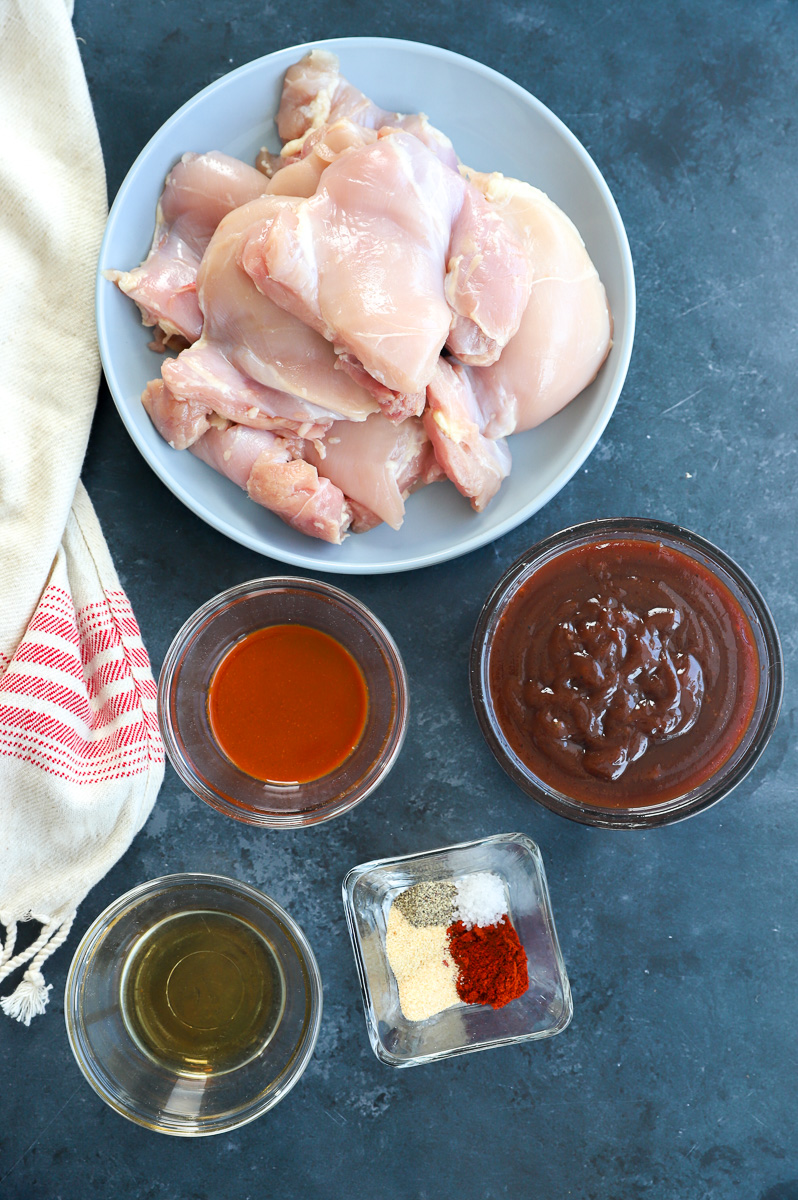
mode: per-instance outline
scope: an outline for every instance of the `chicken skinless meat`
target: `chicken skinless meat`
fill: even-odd
[[[405,115],[380,108],[341,75],[338,58],[332,53],[322,50],[312,50],[286,72],[277,121],[278,132],[284,143],[280,156],[288,161],[302,153],[305,140],[317,130],[344,118],[367,129],[398,128],[411,133],[426,145],[429,150],[453,169],[457,169],[458,160],[449,138],[430,124],[424,113]]]
[[[332,415],[295,397],[260,384],[239,372],[212,343],[204,343],[183,352],[177,359],[165,361],[162,366],[162,379],[176,402],[205,407],[206,411],[234,423],[244,424],[256,429],[279,430],[285,435],[314,438],[323,437],[333,420]]]
[[[176,449],[187,448],[297,530],[337,544],[351,531],[366,531],[382,521],[398,530],[410,492],[446,476],[480,513],[511,470],[505,435],[535,427],[569,402],[595,377],[612,345],[612,320],[603,286],[573,223],[544,193],[526,183],[461,167],[450,142],[423,117],[382,110],[341,76],[335,55],[313,50],[287,72],[277,120],[284,147],[279,157],[262,150],[256,170],[222,153],[187,154],[169,174],[158,206],[155,237],[147,260],[130,272],[106,272],[139,306],[145,326],[157,324],[159,342],[188,345],[145,390],[141,399],[159,433]]]
[[[494,365],[469,367],[460,373],[472,390],[485,421],[484,432],[492,438],[533,428],[568,404],[596,377],[612,346],[612,320],[605,289],[574,224],[544,193],[530,185],[501,175],[468,172],[469,179],[481,190],[488,202],[510,222],[523,242],[532,277],[530,297],[518,331]]]
[[[428,389],[424,424],[448,477],[478,512],[489,502],[510,470],[510,453],[503,436],[535,427],[569,402],[594,378],[611,347],[611,319],[604,288],[574,225],[545,194],[527,184],[498,175],[467,174],[512,225],[523,240],[532,279],[531,295],[519,329],[494,365],[476,366],[441,359]]]
[[[413,395],[423,391],[432,378],[441,351],[449,336],[464,359],[474,346],[478,362],[492,362],[519,327],[529,293],[528,265],[517,235],[469,183],[434,156],[412,135],[399,131],[380,136],[377,142],[338,157],[322,174],[314,197],[290,204],[264,199],[264,221],[254,226],[241,254],[241,263],[260,291],[355,357],[369,374],[394,393]]]
[[[303,145],[301,153],[296,159],[283,166],[269,181],[266,191],[270,194],[308,198],[316,192],[323,171],[341,154],[377,141],[377,131],[366,129],[345,118],[337,120],[331,125],[322,127],[309,134]]]
[[[259,293],[239,264],[240,243],[259,214],[259,200],[234,210],[221,223],[205,253],[197,279],[198,293],[205,319],[201,339],[173,360],[164,361],[161,374],[172,398],[197,405],[205,403],[208,410],[237,423],[263,429],[276,429],[310,438],[320,438],[336,417],[360,422],[378,408],[371,396],[346,374],[336,370],[336,353],[324,338]],[[280,198],[272,203],[291,203]]]
[[[109,270],[104,274],[139,306],[145,326],[158,326],[167,337],[178,337],[191,344],[200,337],[202,318],[196,292],[197,273],[201,259],[221,219],[228,213],[265,192],[269,183],[258,170],[219,151],[204,154],[186,154],[168,175],[157,207],[155,232],[149,255],[140,266],[130,271]]]
[[[440,359],[434,377],[427,390],[427,407],[422,421],[434,448],[436,457],[447,475],[461,493],[468,498],[476,512],[482,512],[510,472],[511,454],[504,438],[493,439],[484,435],[485,420],[472,390],[462,379],[462,374],[467,368]]]
[[[195,401],[179,399],[166,387],[162,379],[149,381],[141,396],[142,404],[159,434],[173,449],[180,450],[188,449],[201,438],[211,425],[212,411],[205,400]]]
[[[193,454],[246,490],[251,499],[268,509],[303,534],[340,545],[352,521],[352,513],[342,492],[330,480],[320,477],[313,466],[299,457],[301,445],[293,440],[238,425],[222,430],[212,427],[190,448]]]
[[[264,206],[271,212],[275,205],[290,209],[297,201],[280,197],[263,197],[237,209],[224,219],[207,249],[198,277],[198,293],[205,320],[202,343],[215,345],[239,371],[267,387],[274,388],[312,407],[311,417],[331,416],[359,421],[378,409],[370,394],[345,374],[335,371],[336,357],[333,348],[317,333],[258,291],[241,265],[241,256],[253,226],[259,226]]]
[[[375,414],[359,425],[349,422],[335,422],[322,443],[306,443],[304,456],[324,476],[340,487],[349,500],[365,507],[378,519],[398,530],[402,524],[407,496],[418,488],[445,476],[436,461],[432,445],[419,418],[411,418],[397,425],[381,414]]]

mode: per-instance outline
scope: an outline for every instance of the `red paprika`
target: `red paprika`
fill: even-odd
[[[526,953],[506,913],[500,922],[486,926],[475,926],[469,930],[461,920],[447,929],[452,957],[460,971],[456,985],[459,998],[468,1004],[488,1004],[495,1008],[501,1007],[525,993],[529,986]]]

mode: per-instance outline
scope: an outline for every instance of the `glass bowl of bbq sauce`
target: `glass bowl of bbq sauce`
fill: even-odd
[[[316,960],[302,930],[285,910],[261,891],[223,876],[183,873],[145,882],[114,901],[90,926],[75,952],[65,987],[65,1020],[70,1045],[86,1081],[112,1109],[139,1125],[160,1133],[192,1137],[228,1132],[262,1115],[284,1098],[306,1069],[317,1040],[322,1015],[322,984]]]
[[[300,827],[324,821],[350,810],[381,783],[399,755],[407,727],[408,689],[404,665],[391,635],[368,609],[348,593],[318,580],[273,576],[241,584],[215,596],[193,614],[177,634],[165,658],[159,681],[159,716],[166,749],[177,774],[196,795],[222,813],[248,823],[276,828]]]
[[[627,829],[661,825],[691,816],[722,799],[747,775],[766,747],[778,719],[783,689],[782,653],[777,631],[764,598],[742,569],[722,551],[697,534],[672,524],[648,519],[627,518],[591,521],[562,531],[533,546],[512,565],[494,587],[481,612],[472,643],[469,678],[476,716],[490,749],[510,777],[533,798],[556,813],[587,825]]]

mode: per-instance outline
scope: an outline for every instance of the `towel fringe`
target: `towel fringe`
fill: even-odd
[[[0,949],[0,981],[27,962],[31,962],[20,983],[12,994],[0,999],[0,1007],[4,1014],[29,1026],[31,1019],[45,1011],[52,985],[46,984],[41,969],[42,964],[65,941],[75,917],[74,911],[62,918],[45,922],[38,938],[24,950],[13,956],[17,932],[17,923],[12,921],[5,922],[7,929],[5,944]]]

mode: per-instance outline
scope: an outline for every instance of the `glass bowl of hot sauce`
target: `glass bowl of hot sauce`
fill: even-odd
[[[159,716],[167,753],[179,777],[195,794],[220,812],[251,824],[283,829],[311,825],[347,812],[375,789],[390,771],[401,749],[407,727],[408,689],[405,668],[392,637],[374,614],[350,594],[318,580],[272,576],[238,585],[212,598],[189,618],[167,652],[159,680]]]
[[[653,519],[622,518],[591,521],[564,530],[531,547],[501,576],[482,609],[473,638],[470,663],[471,692],[477,718],[490,749],[510,777],[533,798],[556,813],[587,825],[626,829],[661,825],[691,816],[717,802],[741,782],[763,753],[777,722],[783,691],[782,655],[778,633],[764,598],[743,570],[719,548],[686,528]]]

